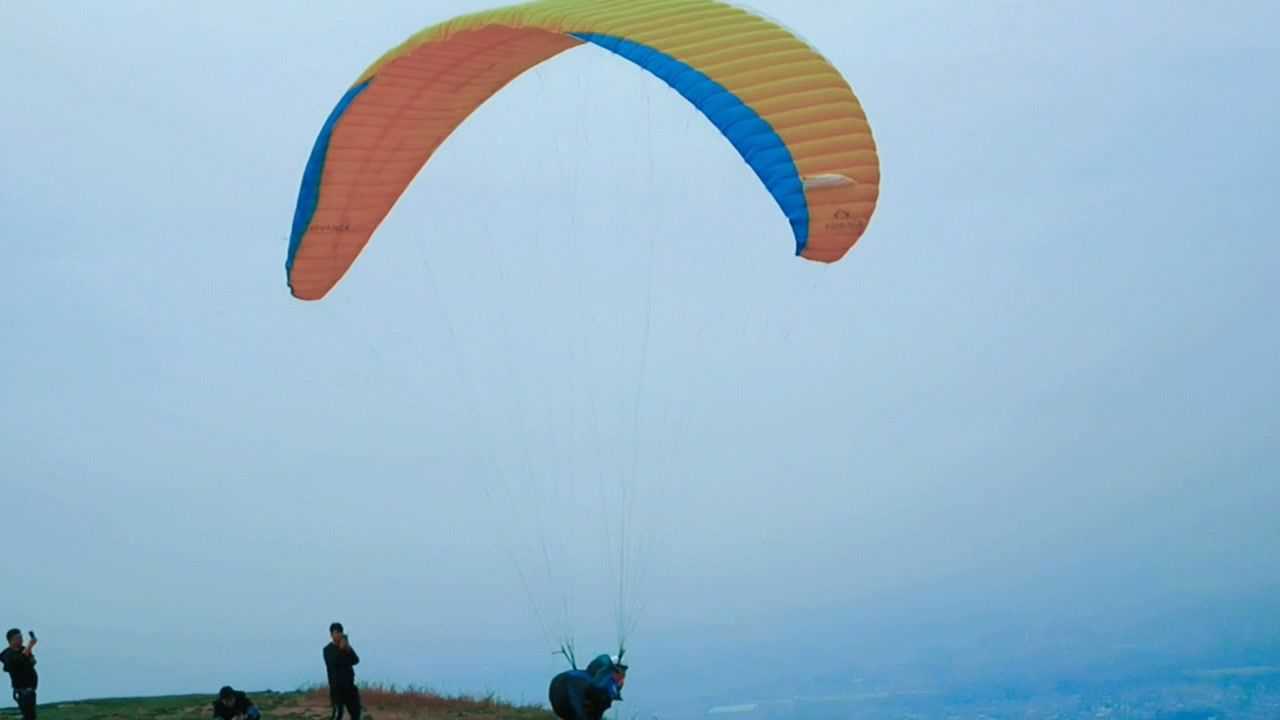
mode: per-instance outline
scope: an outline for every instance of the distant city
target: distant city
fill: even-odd
[[[1005,720],[1215,720],[1280,720],[1280,666],[1257,666],[1188,672],[1164,682],[1143,682],[1107,688],[1034,694],[982,692],[964,693],[926,691],[869,691],[839,696],[752,700],[700,709],[688,708],[653,716],[660,720],[821,720]]]

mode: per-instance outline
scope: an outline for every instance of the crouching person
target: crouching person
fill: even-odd
[[[261,716],[260,711],[244,692],[235,690],[229,686],[225,686],[220,689],[218,698],[213,704],[213,717],[222,720],[259,720]]]

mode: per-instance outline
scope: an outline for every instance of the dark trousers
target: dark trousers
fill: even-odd
[[[589,707],[586,698],[580,697],[575,699],[573,695],[575,691],[570,685],[567,673],[563,673],[553,678],[548,691],[548,697],[554,714],[561,720],[599,720],[603,713],[593,713]]]
[[[580,720],[568,697],[567,685],[563,676],[558,676],[553,679],[549,688],[548,697],[554,714],[561,720]]]
[[[36,720],[36,689],[15,689],[13,692],[13,697],[19,708],[22,720]]]
[[[344,707],[352,720],[360,720],[362,712],[360,696],[357,688],[352,687],[341,691],[331,691],[332,720],[342,720]]]

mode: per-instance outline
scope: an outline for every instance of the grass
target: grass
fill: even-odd
[[[373,720],[372,710],[377,707],[380,717],[410,720],[444,718],[467,718],[473,720],[555,720],[554,715],[539,706],[518,706],[500,699],[493,693],[483,696],[441,694],[421,686],[398,687],[394,685],[362,684],[360,689],[363,706],[370,709],[370,720]],[[328,707],[328,692],[326,687],[317,687],[310,690],[307,697],[313,703]]]
[[[369,684],[360,686],[366,720],[556,720],[549,712],[536,706],[517,706],[492,696],[445,695],[420,687],[401,688],[389,685]],[[38,709],[39,720],[192,720],[212,717],[211,706],[214,694],[156,697],[100,699],[42,705]],[[286,693],[254,692],[248,693],[262,711],[264,718],[291,718],[295,720],[327,720],[330,716],[327,687],[319,686]],[[18,717],[16,708],[6,708],[0,715],[5,720]]]

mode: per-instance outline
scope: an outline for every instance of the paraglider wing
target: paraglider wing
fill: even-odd
[[[434,152],[477,107],[524,71],[570,48],[586,42],[612,52],[653,73],[686,98],[720,130],[764,184],[793,229],[797,255],[814,261],[833,262],[842,258],[864,233],[878,199],[879,163],[871,132],[861,107],[845,79],[815,50],[777,24],[716,0],[538,0],[520,5],[460,17],[421,31],[374,63],[342,97],[321,129],[302,177],[286,262],[288,283],[295,298],[320,300],[339,282],[403,192]]]

